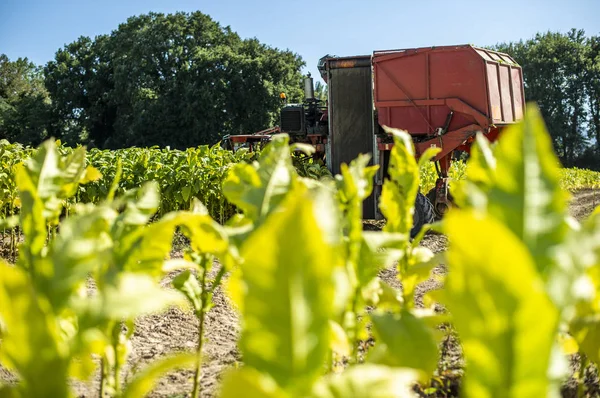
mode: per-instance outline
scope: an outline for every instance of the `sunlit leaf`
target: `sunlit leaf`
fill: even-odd
[[[60,341],[57,321],[51,313],[43,298],[38,296],[34,290],[28,276],[25,272],[17,268],[0,263],[0,323],[2,327],[2,340],[0,346],[0,362],[11,369],[16,370],[21,379],[17,388],[20,396],[31,397],[40,397],[44,396],[63,397],[70,396],[67,380],[69,361],[67,347]]]
[[[373,325],[373,330],[376,341],[375,346],[369,354],[367,362],[396,367],[417,369],[423,372],[424,377],[421,381],[426,382],[432,375],[437,366],[439,355],[436,340],[433,329],[426,325],[421,319],[417,318],[407,311],[403,311],[399,314],[395,315],[387,313],[374,313],[370,315]]]
[[[244,368],[237,370],[229,371],[224,375],[222,385],[219,396],[222,398],[237,398],[241,397],[250,398],[292,398],[292,396],[281,389],[273,379],[267,375],[259,372],[251,368]]]
[[[419,188],[419,168],[414,156],[414,148],[412,139],[406,131],[396,129],[386,128],[386,132],[393,134],[395,144],[390,153],[390,162],[388,168],[390,179],[385,181],[382,190],[380,201],[380,208],[387,221],[384,231],[408,234],[412,227],[413,222],[414,204]]]
[[[121,396],[123,398],[137,398],[147,396],[162,377],[170,371],[187,367],[193,364],[197,359],[196,355],[184,353],[161,359],[154,362],[148,366],[135,376],[127,385]]]
[[[407,398],[420,396],[413,389],[413,387],[422,375],[416,370],[412,369],[392,368],[384,366],[367,364],[369,365],[363,365],[353,366],[340,375],[333,375],[326,378],[319,382],[315,387],[311,396],[317,398],[377,398],[381,397],[398,398]]]
[[[338,261],[333,246],[325,242],[323,230],[319,228],[315,212],[316,202],[311,194],[304,189],[298,188],[280,205],[284,211],[273,213],[244,243],[242,253],[244,261],[241,265],[242,283],[237,286],[243,290],[234,297],[242,302],[242,333],[240,344],[246,365],[271,375],[281,387],[301,390],[308,388],[319,374],[327,354],[329,326],[328,321],[333,311],[333,270]],[[295,250],[300,245],[303,251]]]
[[[558,311],[544,290],[543,282],[537,272],[534,259],[525,246],[512,231],[491,217],[479,217],[469,211],[452,209],[446,216],[444,229],[451,243],[447,258],[450,271],[446,279],[443,302],[452,314],[453,322],[460,336],[468,368],[464,386],[466,395],[481,397],[504,396],[535,397],[552,395],[556,390],[549,377],[550,359],[558,323]]]
[[[263,218],[283,200],[292,187],[297,175],[292,165],[288,143],[290,138],[284,134],[273,137],[270,143],[263,151],[258,162],[251,165],[241,163],[233,167],[230,171],[227,178],[223,184],[223,193],[228,200],[242,209],[251,220],[256,221]]]
[[[188,270],[181,273],[174,278],[172,282],[173,287],[183,293],[188,299],[192,305],[197,315],[199,314],[202,308],[202,289],[195,275],[194,275]]]

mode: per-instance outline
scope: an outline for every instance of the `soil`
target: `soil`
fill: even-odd
[[[146,316],[137,320],[135,332],[132,339],[132,349],[125,372],[125,376],[166,355],[182,351],[194,351],[198,340],[197,320],[192,312],[173,308],[162,314]],[[216,397],[220,378],[226,370],[231,368],[242,361],[236,345],[240,330],[238,316],[223,293],[217,290],[214,299],[215,305],[206,316],[205,327],[204,360],[202,368],[202,397]],[[432,385],[436,390],[430,395],[421,394],[425,396],[457,396],[464,364],[457,338],[452,333],[442,344],[442,353],[438,371],[440,377]],[[189,397],[192,386],[193,370],[173,371],[161,379],[149,397]],[[570,207],[570,214],[577,219],[581,220],[588,216],[600,202],[600,190],[583,190],[574,194]],[[78,397],[95,397],[98,393],[98,377],[88,383],[74,382],[73,387]],[[427,234],[421,244],[436,252],[444,251],[447,246],[447,239],[444,235]],[[418,305],[424,293],[440,287],[440,283],[432,278],[418,286],[416,296]],[[381,271],[379,276],[394,287],[400,288],[394,267]],[[363,225],[365,230],[379,230],[385,224],[381,221],[366,220]],[[10,373],[0,367],[0,382],[11,383],[17,381]],[[575,385],[571,379],[563,388],[563,396],[574,396]],[[599,392],[597,375],[589,373],[588,384],[594,391]],[[443,274],[447,271],[444,265],[439,265],[433,273]],[[167,289],[174,273],[164,279],[162,285]],[[172,253],[174,257],[181,257],[181,250]]]

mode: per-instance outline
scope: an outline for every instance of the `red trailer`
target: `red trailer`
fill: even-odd
[[[501,128],[523,119],[525,108],[522,69],[509,55],[467,45],[457,46],[433,47],[403,50],[374,52],[372,59],[374,82],[374,104],[377,111],[377,124],[407,130],[414,138],[417,157],[431,146],[443,148],[436,158],[439,176],[435,192],[428,195],[438,214],[443,214],[447,208],[447,178],[453,152],[459,150],[468,152],[475,133],[481,131],[492,141],[496,139]],[[386,157],[385,151],[390,149],[390,140],[379,135],[377,143],[383,170]]]
[[[333,173],[339,172],[339,164],[350,161],[361,153],[373,153],[374,162],[380,164],[380,171],[376,178],[373,199],[365,202],[364,214],[379,216],[377,201],[387,171],[389,152],[393,146],[392,137],[386,134],[380,126],[387,126],[406,130],[413,138],[418,157],[429,147],[435,146],[442,149],[435,159],[439,177],[435,189],[427,195],[440,217],[449,206],[448,191],[448,172],[454,151],[468,151],[476,133],[483,132],[492,141],[496,139],[502,127],[521,120],[525,109],[522,70],[509,55],[467,45],[454,46],[432,47],[374,52],[371,56],[348,57],[327,57],[320,62],[319,67],[322,77],[329,85],[329,130],[328,163]]]
[[[362,153],[371,153],[373,163],[381,165],[376,177],[373,195],[364,202],[363,213],[365,218],[381,218],[377,204],[387,170],[393,139],[382,129],[382,125],[405,130],[413,137],[417,158],[428,148],[434,146],[442,149],[434,160],[439,174],[435,189],[428,193],[429,201],[419,194],[416,206],[415,232],[426,222],[430,222],[427,213],[431,213],[432,203],[437,215],[442,216],[449,206],[448,189],[448,171],[455,151],[468,151],[477,132],[482,132],[493,142],[503,128],[522,119],[525,109],[522,69],[509,55],[468,45],[461,45],[384,51],[376,51],[371,55],[348,57],[325,56],[319,62],[318,67],[324,80],[328,85],[328,98],[326,104],[315,98],[311,76],[305,80],[305,102],[301,104],[288,104],[282,110],[279,131],[290,134],[291,140],[314,144],[318,156],[322,156],[331,172],[338,174],[342,163],[348,163]],[[260,137],[249,135],[228,137],[230,141],[251,142],[269,140],[263,133]]]

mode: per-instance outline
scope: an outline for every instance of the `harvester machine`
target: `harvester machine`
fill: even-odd
[[[280,124],[276,131],[288,133],[292,139],[313,144],[331,172],[338,174],[342,163],[348,163],[362,153],[371,154],[371,163],[381,165],[375,178],[373,194],[364,203],[363,214],[366,219],[382,218],[377,205],[389,163],[393,139],[381,126],[403,129],[412,136],[417,159],[429,146],[442,149],[432,160],[435,164],[438,176],[435,186],[429,193],[420,193],[415,208],[415,223],[427,223],[432,209],[439,218],[453,205],[448,189],[448,173],[453,160],[462,152],[468,153],[477,132],[481,132],[491,141],[495,141],[504,127],[522,120],[525,110],[525,104],[522,69],[509,55],[469,45],[459,45],[382,51],[375,51],[371,55],[347,57],[325,56],[319,62],[318,66],[321,76],[328,86],[328,97],[325,105],[314,97],[311,76],[305,80],[305,103],[287,105],[282,108]],[[247,135],[237,138],[245,142]]]

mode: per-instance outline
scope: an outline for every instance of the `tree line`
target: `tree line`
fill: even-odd
[[[301,69],[305,64],[300,56],[288,50],[284,51],[267,46],[254,39],[242,39],[228,27],[224,27],[201,12],[168,14],[154,13],[131,17],[110,34],[94,38],[82,37],[58,50],[54,59],[41,68],[23,58],[11,62],[4,54],[0,59],[0,138],[31,144],[37,143],[51,135],[69,144],[81,143],[104,148],[117,148],[133,146],[168,146],[182,148],[216,142],[225,134],[252,133],[275,123],[281,103],[279,93],[283,91],[289,100],[301,100]]]
[[[105,148],[154,145],[181,148],[216,142],[225,134],[252,133],[276,124],[281,102],[278,94],[283,91],[291,102],[302,101],[302,68],[306,64],[298,54],[273,48],[253,39],[242,39],[228,27],[224,27],[201,12],[168,14],[154,13],[131,17],[111,33],[94,38],[82,37],[58,50],[53,60],[40,67],[25,59],[9,60],[6,55],[0,55],[0,138],[35,145],[50,135],[70,144],[83,144]],[[566,33],[546,32],[527,40],[497,44],[491,48],[511,54],[523,68],[526,100],[538,103],[553,139],[555,149],[564,165],[600,169],[600,36],[586,36],[584,31],[574,29]],[[325,86],[315,90],[322,96],[327,91]]]
[[[600,36],[586,36],[585,31],[573,29],[565,34],[554,32],[538,33],[530,40],[498,44],[493,48],[508,53],[522,66],[523,71],[526,100],[537,102],[553,140],[554,148],[563,164],[567,166],[576,166],[600,170]]]

